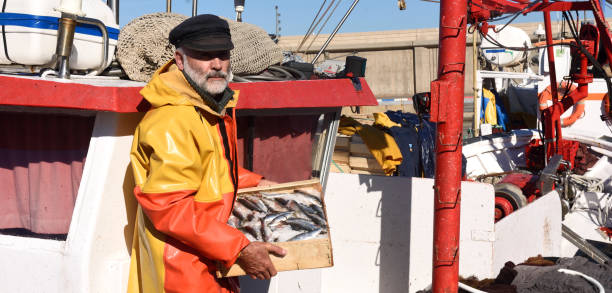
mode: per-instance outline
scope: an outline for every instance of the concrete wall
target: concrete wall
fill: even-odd
[[[328,59],[344,60],[345,56],[355,54],[362,57],[367,58],[366,78],[375,95],[380,98],[392,98],[410,97],[416,92],[429,91],[429,83],[437,77],[438,41],[438,28],[354,33],[343,33],[337,34],[328,47],[325,53],[319,58],[318,62]],[[472,51],[472,35],[468,34],[467,42],[465,72],[465,95],[473,96],[472,83],[473,70]],[[306,61],[311,61],[327,39],[329,35],[321,35],[310,45],[311,37],[299,51]],[[285,50],[296,51],[303,36],[282,36],[279,45]],[[537,29],[538,23],[518,23],[512,25],[522,29],[535,39],[533,32]],[[553,34],[558,37],[562,25],[558,22],[553,24]],[[569,31],[566,26],[565,32]]]

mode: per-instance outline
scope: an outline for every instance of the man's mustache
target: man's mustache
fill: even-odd
[[[205,76],[206,79],[211,78],[227,78],[227,73],[226,73],[222,71],[209,71]]]

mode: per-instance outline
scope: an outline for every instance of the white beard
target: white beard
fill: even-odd
[[[199,86],[208,93],[212,95],[217,95],[222,93],[228,85],[229,81],[233,80],[233,74],[230,69],[229,75],[222,71],[212,70],[205,74],[201,71],[197,69],[192,67],[189,62],[184,55],[183,60],[184,72]],[[209,80],[210,77],[221,77],[225,80]]]

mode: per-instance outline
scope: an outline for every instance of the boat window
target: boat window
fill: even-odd
[[[240,165],[259,174],[264,175],[266,179],[281,183],[311,179],[313,170],[312,156],[315,143],[315,136],[319,115],[311,112],[299,113],[292,115],[275,116],[269,115],[264,116],[257,115],[241,116],[239,111],[238,126],[238,149]]]
[[[0,202],[0,234],[61,240],[65,240],[67,235],[82,175],[85,160],[94,124],[94,117],[60,114],[50,114],[15,112],[2,112],[0,117],[0,184],[2,191]]]

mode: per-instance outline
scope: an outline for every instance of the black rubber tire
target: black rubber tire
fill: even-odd
[[[513,184],[509,183],[501,183],[494,185],[495,195],[497,197],[502,197],[508,200],[512,205],[515,211],[524,206],[527,205],[527,199],[524,195],[521,189],[517,186]]]

